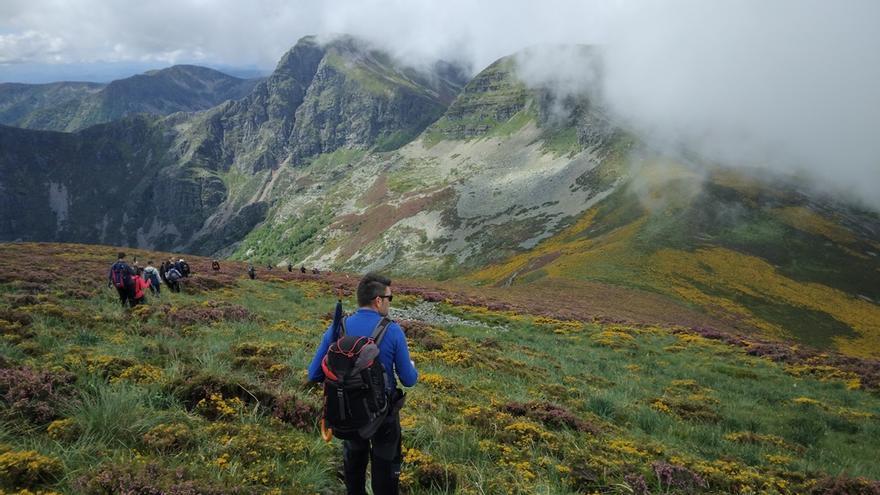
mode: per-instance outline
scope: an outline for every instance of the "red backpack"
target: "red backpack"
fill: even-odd
[[[124,261],[118,261],[112,265],[110,275],[111,273],[111,281],[116,288],[123,289],[132,284],[131,269]]]

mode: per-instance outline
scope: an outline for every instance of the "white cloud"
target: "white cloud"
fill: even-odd
[[[827,2],[808,0],[766,2],[761,0],[711,1],[687,0],[641,3],[638,8],[623,6],[610,17],[605,36],[601,43],[601,84],[592,83],[589,61],[573,50],[541,49],[520,57],[523,77],[532,84],[552,87],[564,94],[589,90],[600,95],[610,112],[660,149],[698,151],[705,159],[729,165],[765,169],[810,179],[822,189],[861,200],[880,211],[880,138],[880,28],[880,1]]]
[[[828,188],[852,193],[880,209],[880,140],[876,139],[880,123],[880,40],[880,3],[871,1],[825,2],[815,0],[777,1],[740,0],[733,2],[677,2],[673,9],[667,1],[621,15],[606,44],[604,94],[611,107],[640,130],[666,143],[682,143],[726,164],[755,166],[810,175]]]
[[[62,38],[52,36],[46,33],[33,30],[29,30],[20,33],[0,34],[0,64],[21,63],[36,58],[48,61],[56,61],[61,57],[66,44]]]
[[[528,45],[546,43],[595,42],[611,11],[607,2],[549,0],[539,3],[520,0],[476,2],[461,0],[448,0],[442,3],[424,0],[343,0],[333,1],[307,0],[261,0],[250,2],[231,0],[154,0],[149,2],[88,0],[5,0],[0,7],[0,32],[18,33],[34,30],[65,41],[62,61],[74,63],[129,59],[163,58],[165,54],[179,50],[182,59],[201,52],[206,60],[227,64],[257,64],[270,68],[300,37],[311,34],[347,33],[369,39],[411,60],[442,57],[464,59],[479,67]],[[37,49],[27,50],[31,62],[47,61]]]

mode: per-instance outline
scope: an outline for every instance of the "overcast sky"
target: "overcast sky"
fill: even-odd
[[[880,1],[752,0],[583,1],[363,0],[342,1],[224,0],[3,0],[0,4],[0,81],[24,80],[87,79],[76,74],[110,78],[176,63],[271,69],[283,53],[306,34],[346,33],[361,36],[413,63],[441,58],[467,63],[476,71],[502,56],[532,45],[573,43],[602,45],[604,72],[600,90],[612,112],[659,142],[689,145],[724,163],[754,165],[809,174],[832,188],[848,191],[880,209]],[[564,82],[568,92],[591,74],[569,57],[572,51],[544,52],[525,61],[533,78]]]

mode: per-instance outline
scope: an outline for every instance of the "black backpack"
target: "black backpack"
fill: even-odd
[[[113,285],[117,288],[121,289],[126,287],[132,285],[131,268],[125,262],[119,261],[112,265],[111,270],[111,278]]]
[[[387,317],[383,317],[370,337],[346,336],[344,318],[341,322],[341,337],[331,345],[322,362],[322,369],[325,375],[324,386],[324,417],[325,425],[332,430],[334,436],[346,440],[371,438],[388,415],[390,402],[386,390],[386,374],[384,366],[379,360],[379,346],[391,321]]]

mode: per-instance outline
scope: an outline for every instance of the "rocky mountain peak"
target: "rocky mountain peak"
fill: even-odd
[[[317,41],[316,37],[312,36],[307,36],[302,38],[288,51],[282,56],[277,65],[270,78],[277,80],[285,78],[291,78],[301,82],[301,83],[310,81],[314,74],[318,64],[325,54],[325,50]]]

